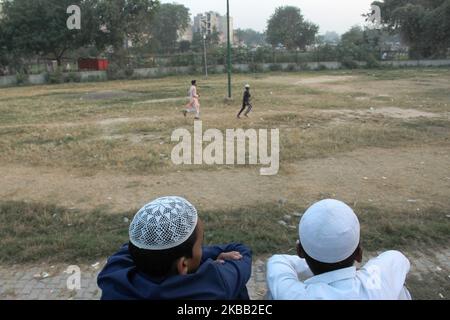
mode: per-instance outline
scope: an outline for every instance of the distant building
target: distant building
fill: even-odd
[[[178,39],[178,41],[187,41],[192,42],[193,40],[193,33],[194,35],[193,27],[194,26],[190,25],[186,28],[186,30],[179,32]]]
[[[194,17],[193,33],[198,32],[203,34],[210,35],[215,31],[219,33],[219,41],[223,44],[227,42],[227,16],[222,16],[216,12],[205,12],[207,13],[199,14]],[[234,32],[232,31],[230,33],[230,39],[231,43],[234,43]],[[233,19],[234,18],[230,17],[230,30],[233,30]]]

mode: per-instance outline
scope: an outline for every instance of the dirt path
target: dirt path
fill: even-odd
[[[350,203],[361,202],[368,202],[385,207],[414,209],[448,203],[450,186],[450,148],[438,146],[426,146],[414,148],[380,149],[374,148],[360,150],[329,158],[300,161],[286,165],[278,176],[270,177],[259,176],[259,167],[235,169],[220,168],[216,170],[181,171],[158,175],[129,175],[118,172],[100,172],[90,177],[76,171],[68,171],[58,168],[28,167],[13,165],[0,165],[0,196],[3,201],[32,201],[57,204],[64,207],[88,210],[101,207],[112,213],[122,212],[136,209],[155,197],[172,194],[181,195],[189,198],[201,209],[228,209],[257,204],[275,202],[282,198],[299,205],[306,205],[324,195],[339,198]]]

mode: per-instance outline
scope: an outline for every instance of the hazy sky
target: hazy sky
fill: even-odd
[[[306,18],[320,26],[320,34],[329,31],[335,31],[339,33],[343,33],[348,30],[352,25],[364,23],[364,18],[360,16],[366,12],[370,11],[370,5],[374,0],[230,0],[230,7],[231,15],[234,19],[234,24],[235,28],[251,28],[262,32],[266,27],[266,22],[278,6],[291,5],[299,7]],[[216,11],[222,14],[226,14],[226,0],[162,0],[163,3],[177,3],[182,4],[189,8],[193,16],[200,12],[211,11]]]

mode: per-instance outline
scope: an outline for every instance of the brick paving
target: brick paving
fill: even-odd
[[[40,265],[27,267],[21,266],[0,267],[0,300],[99,300],[102,291],[97,287],[96,279],[98,274],[106,261],[103,261],[97,264],[80,266],[81,276],[81,290],[68,290],[68,281],[69,283],[69,288],[75,284],[71,280],[71,274],[67,271],[68,266],[61,265],[57,266]],[[248,284],[248,288],[252,299],[259,300],[263,299],[266,293],[265,274],[265,260],[255,259],[253,266],[253,272],[252,277]]]
[[[81,290],[68,290],[68,280],[70,280],[70,275],[67,271],[68,266],[61,265],[55,266],[41,264],[33,266],[12,266],[6,267],[0,266],[0,300],[99,300],[101,292],[96,283],[96,279],[99,272],[106,261],[95,262],[93,265],[84,265],[80,266],[81,276]],[[440,273],[445,274],[445,278],[450,282],[450,249],[430,252],[417,252],[408,255],[412,264],[411,275],[415,276],[419,279],[426,278],[429,274]],[[266,276],[266,257],[262,258],[255,258],[253,265],[252,276],[248,284],[249,294],[253,300],[261,300],[265,297],[267,290],[265,278]],[[438,292],[434,298],[450,299],[450,292]],[[69,281],[69,285],[74,284]]]

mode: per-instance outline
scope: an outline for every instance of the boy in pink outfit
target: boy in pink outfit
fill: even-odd
[[[200,118],[200,108],[199,97],[200,97],[197,91],[197,85],[196,80],[192,80],[191,85],[192,83],[191,89],[190,87],[189,94],[190,102],[186,105],[186,109],[182,111],[185,117],[186,117],[188,113],[192,113],[195,112],[196,114],[195,120],[199,120]]]

